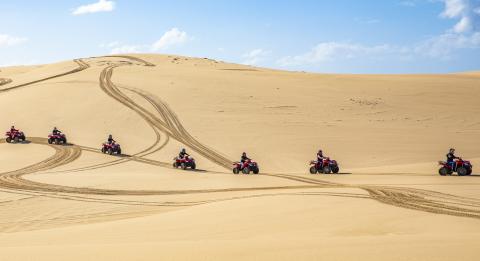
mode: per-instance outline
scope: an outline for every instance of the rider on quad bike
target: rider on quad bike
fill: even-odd
[[[243,164],[248,161],[252,159],[248,158],[246,152],[243,152],[241,158],[240,162]]]
[[[12,125],[10,131],[12,133],[18,132],[20,130],[15,129],[15,126]]]
[[[52,131],[52,134],[55,135],[60,135],[62,132],[61,131],[56,128],[58,127],[54,127]]]
[[[184,148],[183,147],[179,154],[179,159],[184,159],[186,155],[187,156],[191,156],[187,153],[186,154],[186,149]]]
[[[116,142],[113,138],[113,137],[110,133],[107,139],[107,143],[110,144],[115,144]]]
[[[447,158],[447,163],[453,168],[455,163],[455,159],[459,159],[461,158],[454,155],[455,151],[455,149],[454,148],[450,148],[450,149],[446,156]]]

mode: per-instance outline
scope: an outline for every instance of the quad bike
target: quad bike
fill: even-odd
[[[5,133],[6,137],[6,142],[9,143],[13,142],[17,143],[21,141],[25,141],[26,139],[25,134],[21,131],[15,131],[13,132],[9,131]]]
[[[309,170],[311,174],[322,173],[326,174],[330,174],[332,172],[336,174],[339,172],[339,168],[338,164],[335,160],[331,160],[329,157],[323,159],[323,161],[311,161],[310,164],[311,166]]]
[[[464,161],[464,160],[460,158],[454,161],[455,162],[450,163],[443,161],[439,161],[439,165],[441,166],[439,170],[439,174],[442,176],[450,175],[455,172],[460,176],[472,175],[472,167],[473,167],[470,162],[471,161]]]
[[[180,167],[184,170],[188,169],[186,168],[192,168],[190,169],[195,170],[196,168],[196,164],[195,159],[189,156],[185,156],[184,158],[176,157],[174,158],[173,167],[176,168]]]
[[[121,153],[121,148],[119,144],[115,143],[110,143],[112,144],[107,143],[103,143],[102,145],[102,149],[100,150],[104,153],[107,153],[111,155],[115,154],[120,155]]]
[[[48,135],[48,143],[51,144],[67,144],[67,139],[65,134],[61,133],[57,134],[52,134]]]
[[[250,160],[248,160],[244,162],[234,162],[233,165],[233,173],[235,174],[239,174],[240,170],[243,174],[250,174],[250,172],[254,172],[252,173],[257,174],[259,173],[259,168],[258,164],[254,161]]]

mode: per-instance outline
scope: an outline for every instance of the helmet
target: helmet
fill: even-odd
[[[16,127],[12,125],[11,128],[12,129],[14,129]]]
[[[319,154],[323,152],[322,151],[321,148],[318,152]]]
[[[54,130],[57,130],[57,127],[54,127]]]
[[[186,152],[186,149],[184,148],[182,148],[181,152],[184,153]]]
[[[243,151],[242,156],[246,156],[246,152],[244,152]]]
[[[108,137],[111,138],[112,138],[112,135],[110,133]]]
[[[452,154],[455,150],[454,148],[450,148],[449,150]]]

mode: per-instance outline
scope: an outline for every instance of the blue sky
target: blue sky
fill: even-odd
[[[0,23],[0,66],[23,64],[47,63],[75,58],[124,52],[163,53],[212,58],[231,62],[298,71],[349,73],[435,73],[480,70],[480,0],[338,0],[334,1],[240,0],[196,0],[158,1],[98,0],[20,1],[0,1]]]

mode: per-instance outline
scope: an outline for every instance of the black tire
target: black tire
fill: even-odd
[[[59,145],[60,143],[61,145],[61,139],[57,138],[56,140],[55,138],[55,144]]]
[[[67,139],[65,138],[63,138],[63,144],[67,144]]]
[[[13,140],[9,137],[7,137],[6,140],[7,143],[11,143],[12,141]]]
[[[108,154],[111,155],[113,155],[113,149],[109,148],[108,150]]]
[[[472,173],[472,169],[470,168],[468,169],[467,170],[467,175],[471,175]]]
[[[253,171],[254,174],[259,174],[259,169],[257,166]]]
[[[338,174],[339,172],[339,167],[337,166],[333,166],[331,169],[334,174]]]
[[[239,170],[237,167],[234,167],[233,170],[232,170],[234,174],[239,174],[240,171]]]
[[[14,137],[14,142],[17,143],[18,143],[20,139],[18,138],[20,137]]]
[[[175,168],[178,168],[177,162],[173,162],[172,166]]]
[[[317,170],[316,166],[312,166],[312,168],[311,166],[309,170],[310,174],[317,174],[318,171]]]
[[[250,174],[250,168],[249,167],[245,167],[242,171],[243,174]]]
[[[117,154],[121,155],[122,153],[121,148],[118,148]]]
[[[191,164],[191,169],[194,170],[196,169],[196,164],[197,163],[193,162]]]
[[[326,174],[330,174],[331,172],[331,168],[329,166],[325,166],[324,168],[323,166],[323,173]]]
[[[187,164],[183,163],[181,163],[181,168],[184,170],[188,169],[187,168]]]
[[[25,135],[22,135],[20,138],[20,140],[25,141],[26,139]]]
[[[106,152],[106,150],[103,146],[101,149],[101,152],[105,154]]]
[[[439,169],[439,175],[444,176],[448,175],[449,174],[449,170],[445,167],[443,167]]]
[[[53,142],[51,138],[48,139],[48,144],[52,144]]]
[[[457,174],[460,176],[466,176],[468,172],[468,170],[464,167],[458,167],[457,170]]]

